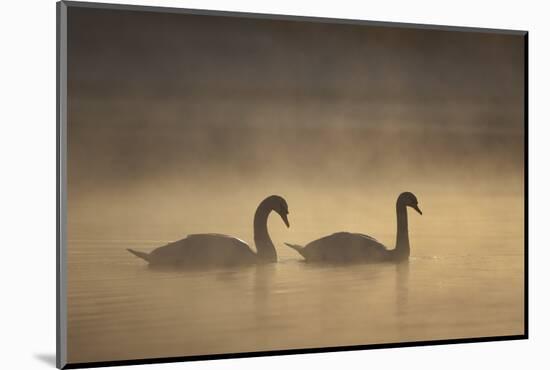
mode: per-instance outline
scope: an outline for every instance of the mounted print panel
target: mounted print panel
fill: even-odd
[[[58,236],[58,367],[124,364],[526,338],[526,129],[526,32],[411,25],[403,24],[69,2],[58,3],[58,131],[59,137]]]

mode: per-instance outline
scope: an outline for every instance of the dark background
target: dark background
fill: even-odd
[[[191,194],[201,208],[212,193],[224,199],[240,191],[239,200],[251,196],[246,213],[265,195],[281,192],[290,198],[313,197],[340,196],[353,187],[370,194],[382,193],[392,199],[401,191],[410,190],[421,194],[482,189],[491,193],[523,194],[524,39],[522,35],[383,27],[229,17],[73,8],[69,8],[68,51],[69,94],[68,149],[69,206],[75,219],[107,215],[116,204],[124,211],[139,200],[144,221],[149,209],[184,200],[178,197]],[[188,197],[184,207],[196,209]]]

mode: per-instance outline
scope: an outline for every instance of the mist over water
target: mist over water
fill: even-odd
[[[69,8],[68,237],[68,361],[81,362],[382,343],[522,334],[524,330],[524,216],[523,45],[521,36],[308,23]],[[267,224],[280,260],[275,264],[238,268],[183,271],[153,271],[125,249],[150,250],[193,233],[223,233],[243,239],[253,246],[252,218],[259,202],[271,193],[283,196],[289,204],[290,230],[273,214]],[[417,195],[423,216],[409,211],[410,263],[403,265],[316,266],[307,263],[282,242],[303,244],[336,231],[365,232],[393,249],[396,232],[395,200],[403,190]]]

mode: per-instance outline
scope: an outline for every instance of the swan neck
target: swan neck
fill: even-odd
[[[395,252],[398,259],[404,259],[408,258],[410,254],[410,250],[408,230],[408,220],[406,206],[398,202],[396,206],[397,220],[397,231]]]
[[[276,250],[268,233],[267,224],[268,217],[272,209],[262,202],[257,209],[254,218],[254,239],[258,257],[265,262],[276,262],[277,260]]]

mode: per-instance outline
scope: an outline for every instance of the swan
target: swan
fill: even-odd
[[[347,263],[392,262],[398,262],[408,260],[410,253],[410,249],[408,233],[408,223],[406,206],[412,208],[422,215],[416,196],[410,192],[404,192],[399,195],[396,202],[397,224],[397,231],[396,244],[395,248],[390,250],[378,241],[372,237],[364,234],[344,232],[335,233],[321,238],[311,242],[305,246],[287,243],[286,245],[296,250],[308,262]]]
[[[215,266],[225,266],[260,263],[277,262],[277,254],[267,230],[267,222],[269,214],[273,211],[279,214],[286,226],[290,227],[288,219],[288,205],[284,198],[276,195],[272,195],[263,200],[258,206],[254,216],[254,237],[257,253],[252,250],[247,243],[237,238],[221,234],[191,234],[185,238],[160,247],[149,253],[142,252],[131,249],[126,249],[132,254],[147,261],[151,266],[192,267]]]

